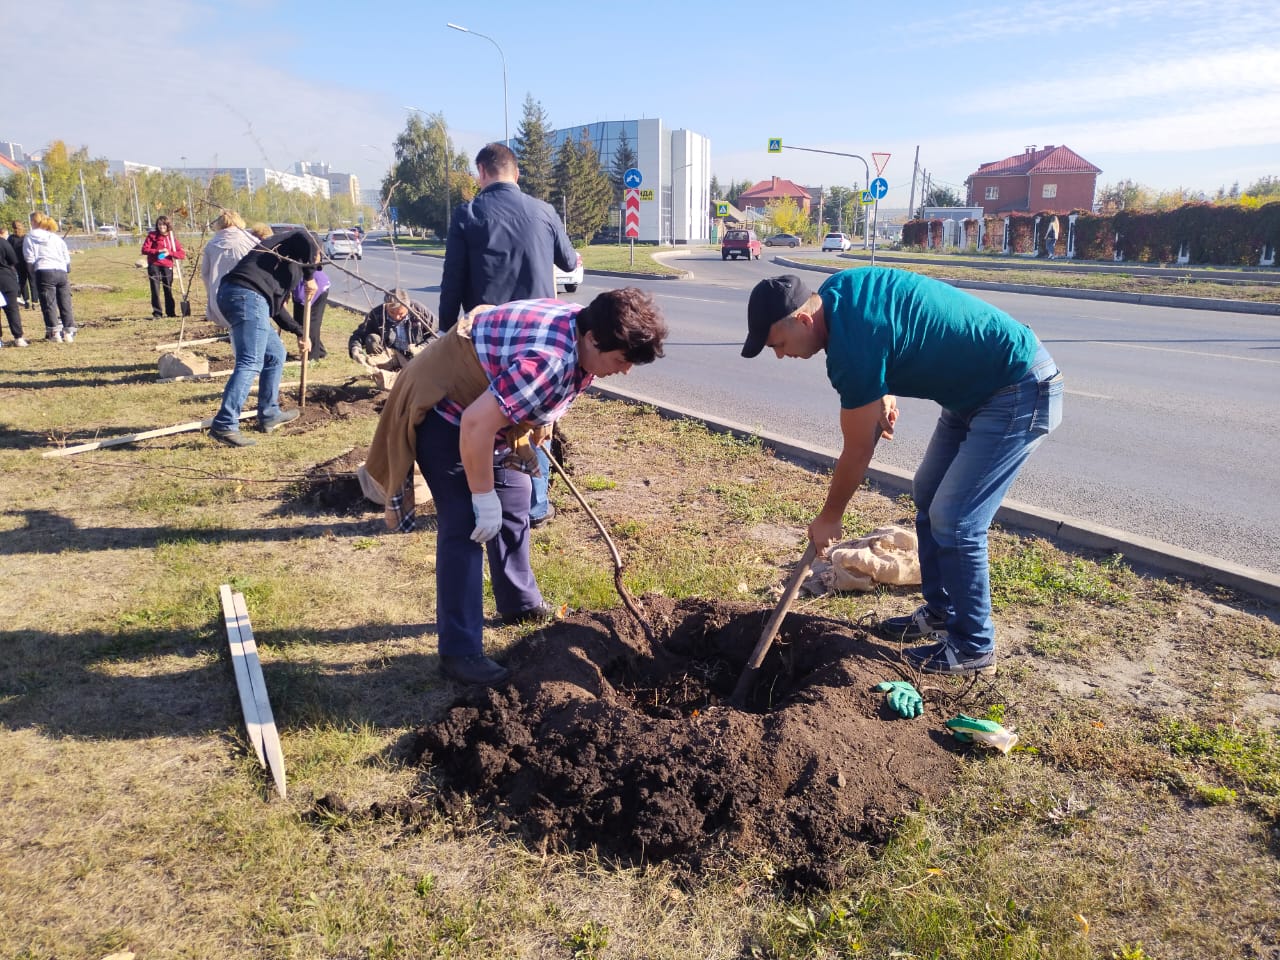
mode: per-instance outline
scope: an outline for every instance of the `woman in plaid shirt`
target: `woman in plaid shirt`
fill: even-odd
[[[553,300],[517,301],[473,313],[470,335],[490,386],[465,408],[445,398],[417,426],[416,458],[433,496],[437,513],[437,620],[442,673],[462,683],[492,685],[507,679],[508,671],[483,653],[483,557],[478,545],[486,545],[495,600],[504,622],[528,622],[548,615],[529,562],[530,475],[508,464],[504,432],[515,424],[546,426],[558,419],[594,378],[627,372],[634,364],[647,364],[662,356],[667,327],[653,299],[635,287],[601,293],[587,306]]]

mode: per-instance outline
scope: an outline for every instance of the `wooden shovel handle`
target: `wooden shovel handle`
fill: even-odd
[[[763,662],[784,618],[796,596],[816,557],[816,548],[811,540],[805,553],[793,572],[775,609],[752,653],[745,669],[738,682],[731,699],[735,703],[743,703],[756,673]]]

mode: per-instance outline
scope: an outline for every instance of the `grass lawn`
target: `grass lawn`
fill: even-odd
[[[6,587],[0,599],[0,750],[0,957],[93,960],[126,950],[140,958],[692,958],[1264,958],[1280,949],[1280,635],[1275,612],[1219,590],[1139,575],[1120,558],[1066,553],[1044,540],[995,531],[991,557],[1002,672],[974,692],[966,712],[1000,719],[1022,736],[1010,755],[956,749],[957,785],[941,802],[906,811],[887,844],[849,849],[850,884],[817,894],[783,890],[769,856],[694,871],[613,863],[591,852],[533,848],[496,829],[484,807],[450,808],[419,821],[335,813],[436,797],[433,772],[406,762],[417,729],[443,716],[458,692],[436,672],[433,532],[386,534],[378,508],[329,511],[302,497],[318,466],[368,444],[375,420],[341,413],[288,425],[246,449],[227,449],[198,431],[66,457],[41,458],[52,447],[211,417],[224,381],[156,384],[157,344],[177,339],[178,320],[150,321],[145,278],[121,248],[75,255],[77,343],[0,350],[0,566]],[[825,478],[772,457],[768,450],[630,405],[584,397],[566,418],[574,476],[624,552],[631,592],[773,604],[825,489]],[[548,600],[586,611],[616,606],[608,552],[562,483],[551,487],[560,517],[534,534],[534,566]],[[217,594],[222,582],[245,593],[289,767],[289,799],[278,799],[245,740]],[[796,610],[853,622],[912,610],[918,595],[903,587],[806,600]],[[340,347],[360,318],[331,309],[324,326],[331,357],[308,371],[313,390],[347,388],[358,373]],[[847,517],[850,534],[912,516],[909,503],[862,490]],[[530,628],[494,627],[485,642],[500,657]],[[198,290],[187,338],[209,335]],[[196,347],[218,362],[230,356],[225,343]],[[289,367],[283,393],[293,406],[299,373]],[[932,708],[919,722],[951,741]],[[36,313],[27,311],[28,337],[42,333]]]

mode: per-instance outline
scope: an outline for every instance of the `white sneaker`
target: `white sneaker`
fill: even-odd
[[[68,331],[63,333],[63,342],[68,343],[73,343],[75,339],[76,330]]]
[[[63,333],[59,330],[52,335],[51,339],[56,343],[60,343],[64,342]]]
[[[13,345],[16,347],[29,347],[29,342],[24,338],[20,337],[15,340]]]

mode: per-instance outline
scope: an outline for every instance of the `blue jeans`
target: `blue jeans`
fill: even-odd
[[[212,422],[212,429],[220,431],[234,431],[239,429],[239,416],[249,395],[254,379],[258,380],[258,414],[260,422],[280,414],[278,396],[286,354],[284,345],[272,324],[269,303],[264,296],[247,288],[222,282],[218,287],[217,306],[229,324],[230,339],[235,357],[235,365],[224,391],[221,405]]]
[[[944,408],[914,480],[913,497],[918,509],[916,524],[924,601],[933,612],[947,615],[947,632],[961,654],[978,655],[994,650],[995,634],[991,611],[988,554],[988,529],[1002,500],[1025,460],[1059,423],[1062,415],[1063,380],[1047,350],[1040,347],[1029,373],[1018,382],[996,392],[973,411],[963,415]]]
[[[528,517],[532,520],[540,520],[547,515],[549,506],[548,486],[552,468],[549,459],[540,445],[536,450],[536,454],[541,476],[531,478],[531,502]]]
[[[442,656],[467,656],[483,654],[483,560],[487,549],[492,589],[500,615],[513,615],[538,608],[543,601],[530,564],[528,514],[530,499],[530,477],[521,471],[499,466],[494,467],[495,488],[502,505],[502,529],[483,549],[469,539],[476,525],[470,491],[460,457],[459,429],[432,410],[417,428],[416,459],[434,500],[437,518],[436,572],[438,650]]]

